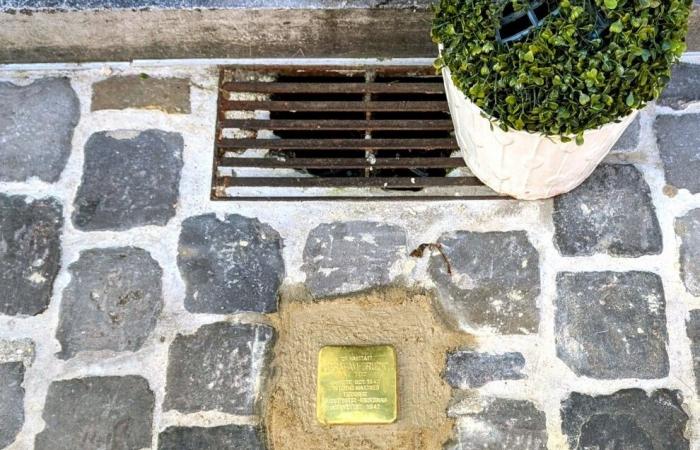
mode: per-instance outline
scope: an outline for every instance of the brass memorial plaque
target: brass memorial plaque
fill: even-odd
[[[373,346],[327,346],[322,348],[319,353],[317,383],[317,420],[323,424],[386,424],[394,422],[397,417],[397,373],[396,353],[393,347],[388,345],[377,345]]]

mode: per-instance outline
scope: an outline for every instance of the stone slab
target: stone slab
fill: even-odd
[[[35,450],[55,450],[96,449],[124,450],[150,448],[154,395],[144,377],[130,376],[93,377],[55,381],[50,384],[42,417],[46,425],[43,431],[36,435]]]
[[[695,296],[700,297],[700,209],[695,209],[690,211],[685,215],[676,219],[674,225],[675,231],[680,240],[680,271],[683,282],[687,291]]]
[[[642,379],[663,378],[669,374],[669,361],[666,347],[668,340],[665,311],[665,298],[661,279],[658,275],[647,272],[564,272],[557,275],[557,290],[555,324],[557,356],[577,375],[603,379],[638,378]]]
[[[123,230],[146,225],[164,225],[174,216],[179,194],[179,185],[184,142],[181,134],[156,130],[136,131],[131,129],[94,133],[85,144],[85,157],[82,180],[75,199],[75,210],[73,214],[73,222],[77,229],[86,231],[107,230]]]
[[[406,254],[406,238],[405,231],[397,226],[375,222],[360,221],[323,223],[310,231],[303,253],[303,264],[302,269],[306,275],[306,286],[314,297],[323,297],[361,291],[389,284],[392,280],[391,268]]]
[[[498,354],[490,353],[483,353],[466,350],[457,350],[448,352],[446,366],[443,377],[452,388],[462,389],[477,388],[496,380],[517,380],[527,378],[522,372],[526,361],[520,352],[510,352]]]
[[[66,164],[72,148],[72,137],[80,116],[80,106],[78,98],[68,78],[46,78],[37,80],[26,86],[19,86],[6,82],[0,82],[0,160],[0,181],[25,181],[33,177],[52,184],[58,180]],[[0,12],[0,24],[2,19]]]
[[[451,267],[451,275],[447,271],[448,267],[442,255],[435,250],[430,258],[429,272],[438,289],[440,303],[448,316],[470,328],[480,328],[502,334],[526,334],[536,332],[539,324],[539,311],[537,305],[540,289],[539,255],[524,231],[482,233],[478,232],[458,231],[443,234],[438,241]]]
[[[562,404],[562,429],[572,450],[601,449],[666,450],[689,450],[689,442],[684,436],[688,416],[682,408],[683,401],[679,392],[662,389],[654,391],[648,396],[642,389],[629,389],[616,392],[612,395],[592,396],[573,392]]]
[[[190,99],[190,79],[169,77],[163,78],[154,78],[142,75],[133,75],[131,76],[114,76],[93,84],[91,107],[92,111],[113,109],[118,110],[130,108],[143,109],[154,109],[173,114],[187,114],[191,112]]]
[[[178,250],[178,265],[186,286],[185,306],[188,311],[198,313],[228,314],[246,311],[269,313],[277,310],[278,291],[285,273],[282,251],[283,244],[280,235],[272,227],[257,220],[237,215],[227,215],[220,221],[213,213],[189,218],[183,221]]]
[[[226,425],[211,427],[169,427],[159,434],[158,450],[184,450],[225,449],[248,450],[266,450],[264,439],[261,429],[250,425]]]
[[[545,413],[537,408],[534,404],[528,401],[495,398],[483,400],[479,411],[457,416],[456,437],[444,446],[444,450],[480,450],[484,449],[523,450],[547,450],[547,434]]]
[[[638,147],[639,143],[641,127],[640,122],[640,115],[638,114],[631,124],[626,129],[622,135],[615,144],[611,150],[611,152],[627,152],[635,150]]]
[[[230,414],[251,415],[258,413],[260,390],[267,374],[267,364],[275,336],[274,329],[267,325],[251,324],[233,324],[219,322],[200,327],[194,334],[188,335],[178,334],[170,348],[168,360],[167,381],[164,405],[164,409],[175,409],[184,413],[191,413],[201,411],[218,411]]]
[[[59,358],[68,359],[83,351],[111,350],[115,352],[139,350],[154,328],[163,305],[162,282],[162,270],[157,262],[144,250],[132,247],[93,249],[81,252],[79,260],[69,266],[71,281],[63,292],[56,336],[62,348],[58,354]]]
[[[0,448],[4,448],[12,443],[23,426],[24,420],[24,389],[22,386],[24,379],[24,367],[22,362],[6,362],[0,364]]]
[[[633,165],[619,165],[603,164],[597,168],[587,180],[571,192],[555,197],[553,217],[555,230],[554,242],[562,255],[569,256],[586,256],[602,253],[623,257],[636,257],[649,254],[660,254],[663,245],[660,228],[648,186],[641,173]]]
[[[696,384],[696,392],[700,392],[700,309],[690,311],[689,318],[686,324],[688,337],[690,341],[691,349],[691,353],[693,361],[693,367],[695,375]]]
[[[52,294],[54,281],[59,269],[61,257],[60,238],[63,222],[63,214],[62,207],[58,201],[52,198],[46,198],[33,200],[23,196],[7,196],[0,193],[0,314],[15,315],[36,315],[42,313],[48,307]]]
[[[683,109],[692,103],[700,100],[700,64],[680,63],[673,68],[671,80],[657,101],[657,105],[668,106],[675,109]]]
[[[656,117],[654,127],[667,183],[679,189],[687,189],[690,193],[695,194],[700,192],[700,178],[698,174],[700,170],[700,114],[685,114],[681,115],[660,115]]]

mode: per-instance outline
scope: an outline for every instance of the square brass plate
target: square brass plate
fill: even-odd
[[[386,424],[394,422],[397,417],[397,366],[396,353],[393,347],[388,345],[377,345],[373,346],[326,346],[319,351],[317,385],[317,418],[320,423],[328,425],[339,424]]]

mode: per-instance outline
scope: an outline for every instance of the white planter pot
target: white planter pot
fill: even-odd
[[[584,145],[578,145],[573,141],[565,143],[554,137],[523,131],[511,131],[505,132],[496,126],[492,129],[489,120],[481,115],[481,110],[464,95],[453,83],[448,69],[443,67],[443,77],[457,141],[467,165],[475,176],[495,191],[521,199],[537,199],[548,198],[572,190],[586,179],[605,156],[635,117],[637,111],[624,118],[621,122],[607,124],[599,129],[584,131]]]

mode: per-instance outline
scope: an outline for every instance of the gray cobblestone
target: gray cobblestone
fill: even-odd
[[[566,272],[557,275],[556,319],[555,317],[557,355],[578,375],[604,379],[633,378],[662,378],[669,374],[669,362],[666,347],[668,339],[666,328],[665,300],[661,277],[647,272]]]
[[[631,124],[630,124],[611,150],[613,152],[623,152],[635,150],[639,145],[640,131],[641,128],[640,123],[640,116],[638,115]]]
[[[53,283],[58,272],[61,258],[60,235],[63,224],[62,206],[55,199],[49,198],[34,200],[21,196],[6,196],[0,193],[0,314],[15,315],[38,315],[48,307],[53,290]]]
[[[688,292],[695,296],[700,296],[700,209],[695,209],[690,211],[684,216],[676,219],[675,226],[675,230],[681,241],[680,250],[680,269],[681,277]]]
[[[131,247],[118,248],[94,249],[81,252],[80,259],[70,266],[71,281],[63,293],[57,337],[62,347],[59,357],[67,359],[82,351],[110,350],[115,351],[138,351],[154,328],[163,304],[162,291],[162,270],[156,261],[144,250]]]
[[[694,194],[700,192],[700,179],[697,175],[700,171],[700,114],[685,114],[680,116],[674,115],[663,115],[657,116],[654,127],[667,183],[679,189],[686,189]]]
[[[584,183],[572,191],[555,198],[553,215],[555,230],[555,243],[562,255],[569,256],[583,256],[598,253],[608,253],[615,256],[636,257],[648,254],[659,254],[662,249],[662,237],[654,206],[651,199],[650,190],[641,173],[633,165],[600,165]]]
[[[0,448],[4,448],[13,442],[16,436],[19,432],[24,422],[24,389],[22,385],[24,378],[24,367],[22,362],[6,362],[0,364]]]
[[[93,89],[91,107],[92,111],[101,110],[134,108],[157,109],[169,113],[190,113],[190,83],[188,79],[171,77],[163,78],[155,78],[134,75],[130,76],[114,76],[93,84]]]
[[[438,240],[451,266],[452,273],[448,275],[446,261],[436,251],[430,259],[429,273],[437,285],[441,304],[449,316],[455,317],[460,324],[466,324],[471,327],[482,327],[504,334],[519,334],[536,332],[538,328],[538,316],[537,299],[540,293],[539,255],[528,239],[525,231],[480,233],[474,232],[458,231],[445,234]]]
[[[228,426],[204,427],[169,427],[159,435],[158,450],[199,450],[210,449],[265,450],[264,440],[260,429],[249,425],[226,425]]]
[[[35,450],[72,450],[85,448],[123,450],[148,448],[151,444],[152,417],[154,405],[154,395],[144,378],[137,376],[129,376],[94,377],[55,381],[49,387],[43,417],[47,427],[35,437]]]
[[[498,380],[517,380],[526,378],[522,371],[525,364],[525,360],[522,354],[517,352],[511,352],[499,354],[483,353],[466,350],[448,351],[444,378],[451,387],[460,389],[477,388],[491,381]]]
[[[171,346],[168,360],[167,383],[164,408],[188,413],[200,411],[213,410],[234,414],[251,415],[257,413],[259,398],[258,386],[262,385],[267,371],[266,365],[275,336],[274,329],[266,325],[234,324],[221,322],[202,326],[193,335],[178,335]]]
[[[546,450],[547,444],[546,418],[544,413],[528,401],[495,398],[483,400],[480,411],[474,413],[457,416],[456,438],[445,445],[444,450],[479,450],[483,449],[504,450]]]
[[[602,449],[669,450],[683,450],[689,448],[689,442],[684,436],[685,427],[689,417],[682,409],[682,399],[679,392],[664,389],[653,391],[649,397],[642,389],[627,389],[608,395],[594,397],[578,393],[574,393],[562,403],[562,430],[567,436],[571,450]]]
[[[696,392],[700,392],[700,309],[696,310],[690,311],[690,315],[686,325],[687,329],[687,334],[690,341],[692,358],[693,362],[693,367],[695,375]]]
[[[675,109],[682,109],[691,103],[700,100],[700,64],[680,63],[673,68],[671,80],[657,101],[658,104],[671,107]]]
[[[307,239],[303,254],[304,263],[302,268],[306,275],[306,285],[315,298],[365,290],[391,283],[390,270],[399,260],[406,250],[406,238],[404,230],[396,226],[373,222],[354,221],[322,224],[312,230]]]
[[[152,225],[164,225],[174,216],[178,198],[184,141],[180,134],[153,130],[142,131],[121,130],[95,133],[88,140],[85,146],[85,158],[82,181],[76,196],[73,222],[77,228],[88,231],[101,230],[124,230],[139,226]]]
[[[78,123],[80,114],[79,101],[67,78],[48,78],[38,80],[26,86],[17,86],[11,83],[0,82],[0,160],[0,181],[24,181],[32,177],[37,177],[44,182],[54,182],[58,180],[70,155],[74,129]]]
[[[185,307],[192,312],[222,314],[250,311],[265,313],[277,311],[278,291],[284,277],[285,269],[282,254],[283,244],[279,234],[267,224],[237,215],[227,215],[223,221],[216,218],[214,214],[188,218],[183,222],[178,251],[178,265],[186,285]]]

